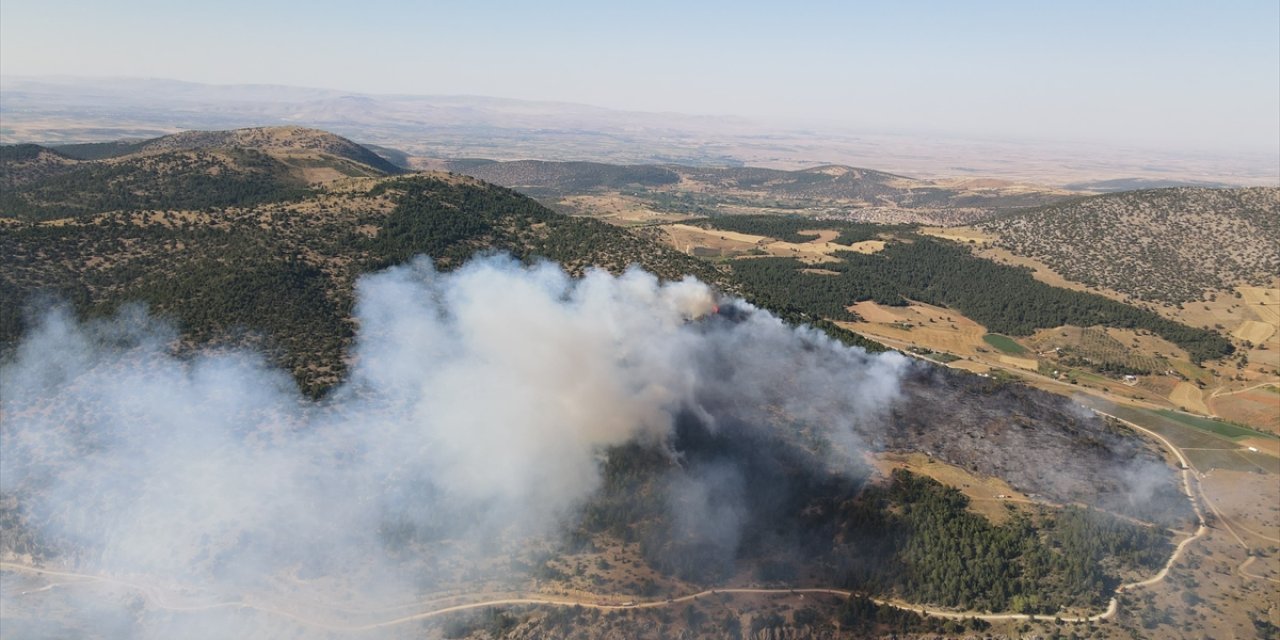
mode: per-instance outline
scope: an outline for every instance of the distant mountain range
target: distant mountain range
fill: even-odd
[[[1280,174],[1280,161],[1272,154],[1224,156],[1154,150],[1111,148],[1093,143],[1011,141],[922,133],[878,132],[853,127],[760,122],[734,117],[624,111],[584,105],[472,96],[378,95],[323,89],[259,85],[210,85],[159,79],[27,77],[0,77],[0,142],[56,144],[149,138],[185,130],[205,130],[268,125],[289,125],[322,128],[362,142],[397,149],[419,158],[456,159],[460,158],[529,159],[637,164],[671,163],[701,166],[757,166],[791,170],[825,164],[875,167],[897,174],[927,177],[990,177],[1055,186],[1120,179],[1156,180],[1171,184],[1211,182],[1235,185],[1275,185]]]

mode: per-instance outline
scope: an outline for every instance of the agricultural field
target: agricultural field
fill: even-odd
[[[1175,406],[1184,411],[1188,411],[1205,415],[1212,414],[1204,402],[1202,390],[1195,384],[1188,382],[1178,382],[1169,395],[1169,399]]]
[[[984,341],[999,350],[1005,353],[1016,356],[1021,355],[1027,352],[1026,348],[1019,344],[1010,337],[998,334],[987,334],[982,337]]]
[[[1170,351],[1150,351],[1151,345],[1143,350],[1139,339],[1144,338],[1149,342],[1158,342],[1162,348],[1175,352],[1182,352],[1172,344],[1153,336],[1143,336],[1131,330],[1121,330],[1098,327],[1085,328],[1065,326],[1037,332],[1028,342],[1036,351],[1053,357],[1061,367],[1084,366],[1115,375],[1127,374],[1145,375],[1162,373],[1170,368],[1169,362],[1161,355]],[[1130,343],[1121,342],[1127,338]]]
[[[1229,471],[1250,472],[1271,471],[1265,467],[1260,466],[1250,459],[1244,456],[1242,450],[1236,449],[1201,449],[1187,448],[1182,451],[1194,467],[1203,470],[1212,470],[1217,469]]]
[[[1169,410],[1152,410],[1121,405],[1105,407],[1088,398],[1081,398],[1086,404],[1097,406],[1106,412],[1160,434],[1175,446],[1181,449],[1194,467],[1203,473],[1217,469],[1280,474],[1280,438],[1240,426]]]
[[[1158,410],[1155,412],[1166,418],[1194,428],[1212,433],[1234,440],[1254,437],[1275,438],[1275,436],[1241,426],[1178,412],[1166,410]]]
[[[1020,369],[1031,371],[1038,371],[1040,367],[1039,361],[1031,358],[1022,358],[1006,355],[1002,355],[998,357],[1000,363]]]
[[[594,217],[619,226],[635,226],[679,222],[694,217],[690,214],[684,214],[656,209],[647,202],[618,193],[619,194],[585,194],[570,196],[552,204],[551,208],[563,214]]]
[[[795,258],[806,264],[817,264],[839,262],[832,254],[838,251],[852,251],[860,253],[874,253],[883,249],[885,242],[878,240],[867,240],[850,245],[833,242],[838,234],[835,230],[816,228],[801,234],[812,236],[811,240],[798,242],[783,241],[764,236],[717,229],[709,229],[687,224],[669,224],[662,227],[669,244],[678,250],[692,256],[704,258],[723,258],[769,256]]]
[[[1211,414],[1219,416],[1230,421],[1249,425],[1275,433],[1280,433],[1280,393],[1276,384],[1263,384],[1232,391],[1218,390],[1206,396],[1205,403],[1211,410]]]
[[[1105,411],[1125,420],[1138,424],[1166,438],[1174,446],[1184,449],[1235,449],[1239,448],[1235,443],[1225,437],[1184,424],[1161,415],[1155,411],[1122,405],[1116,405],[1112,407],[1104,407]],[[1088,401],[1088,397],[1082,399]]]
[[[1273,329],[1280,324],[1280,290],[1275,287],[1241,286],[1237,288],[1244,300],[1250,311],[1257,315],[1261,321],[1270,325]]]
[[[1255,451],[1245,450],[1238,453],[1259,468],[1271,474],[1280,474],[1280,460],[1274,450],[1270,453],[1264,453],[1261,451]]]

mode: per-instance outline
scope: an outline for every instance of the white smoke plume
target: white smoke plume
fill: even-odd
[[[305,400],[288,376],[255,353],[227,349],[174,355],[176,333],[136,308],[108,320],[80,323],[64,309],[47,313],[0,371],[0,493],[33,537],[51,544],[61,567],[102,575],[133,576],[193,590],[210,602],[242,602],[251,593],[280,592],[283,580],[307,602],[404,602],[451,579],[500,579],[503,571],[475,560],[515,538],[557,534],[601,485],[601,454],[610,447],[634,441],[661,447],[670,442],[678,415],[694,415],[710,426],[780,414],[819,433],[830,445],[830,464],[844,464],[860,449],[856,432],[892,405],[909,362],[899,354],[869,355],[756,311],[735,322],[714,314],[716,293],[694,279],[665,283],[637,269],[616,277],[600,270],[572,280],[554,263],[527,267],[509,258],[491,256],[445,275],[424,259],[365,278],[357,285],[358,333],[347,381],[322,401]],[[231,637],[264,631],[229,610],[221,624],[179,628],[183,613],[158,619],[122,614],[120,635]],[[713,526],[729,540],[737,507],[713,499],[727,491],[690,485],[684,503],[704,512],[677,513],[679,527]],[[431,557],[407,557],[393,543],[404,531],[449,543]],[[0,604],[20,615],[27,597],[5,588]],[[34,549],[10,549],[10,559]],[[734,477],[736,470],[701,475]]]

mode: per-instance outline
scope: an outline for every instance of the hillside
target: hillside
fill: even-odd
[[[594,264],[619,271],[634,263],[670,278],[693,272],[714,283],[718,274],[695,260],[655,246],[601,222],[561,217],[510,191],[455,176],[424,176],[411,178],[370,179],[339,190],[317,189],[286,200],[216,207],[205,201],[194,207],[186,194],[177,195],[168,208],[146,199],[146,207],[84,215],[50,225],[37,222],[9,223],[0,235],[4,265],[0,288],[6,303],[0,322],[0,336],[11,341],[21,330],[23,305],[40,291],[53,291],[73,301],[79,310],[104,315],[125,301],[145,301],[164,314],[173,316],[194,340],[226,339],[247,330],[273,346],[305,387],[317,391],[337,380],[343,369],[342,350],[352,331],[347,319],[354,279],[362,273],[405,261],[417,254],[429,254],[447,269],[480,250],[502,250],[524,258],[540,256],[556,260],[577,273]],[[225,172],[215,184],[222,188],[237,185]]]
[[[188,132],[146,141],[73,146],[55,150],[33,145],[9,146],[0,158],[0,182],[5,188],[1,199],[4,217],[33,220],[46,220],[117,210],[173,208],[182,209],[249,205],[301,197],[310,186],[352,177],[375,177],[403,172],[371,151],[343,138],[315,130],[279,127],[217,132]]]
[[[1118,193],[1079,199],[1001,216],[977,224],[980,229],[999,236],[996,245],[1020,256],[1037,259],[1068,279],[1093,287],[1107,288],[1141,300],[1169,303],[1183,303],[1202,299],[1207,291],[1228,291],[1238,284],[1264,285],[1280,271],[1280,189],[1263,187],[1239,189],[1176,188]]]
[[[300,127],[278,126],[237,129],[229,131],[189,131],[162,137],[140,143],[138,150],[142,152],[155,152],[171,150],[226,148],[251,148],[271,154],[305,157],[316,153],[343,159],[372,168],[382,173],[391,174],[402,173],[401,169],[367,148],[340,136],[319,130]]]
[[[292,156],[323,155],[367,166],[386,174],[400,173],[402,169],[369,148],[337,135],[321,130],[289,126],[247,128],[224,131],[188,131],[151,139],[57,145],[54,150],[70,157],[83,160],[96,160],[114,158],[138,153],[206,149],[251,148],[271,155]]]

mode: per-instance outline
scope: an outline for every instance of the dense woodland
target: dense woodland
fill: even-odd
[[[968,609],[1030,613],[1052,613],[1065,606],[1102,607],[1120,581],[1114,569],[1152,573],[1158,570],[1171,551],[1166,530],[1136,525],[1099,512],[1069,506],[1058,513],[1034,517],[1019,511],[1007,522],[998,526],[967,509],[968,499],[956,489],[902,470],[896,470],[889,485],[869,487],[847,510],[844,525],[859,555],[851,564],[846,579],[848,586],[896,593],[913,602],[928,602]]]
[[[847,306],[867,299],[881,304],[901,306],[916,301],[953,308],[987,327],[991,332],[1026,337],[1039,329],[1069,325],[1146,329],[1184,348],[1195,362],[1223,357],[1234,351],[1229,341],[1219,334],[1173,322],[1153,313],[1094,294],[1053,287],[1036,280],[1028,271],[976,258],[960,245],[916,235],[906,235],[875,254],[840,252],[841,263],[823,263],[823,268],[838,275],[808,273],[802,270],[808,266],[795,259],[766,257],[734,261],[733,271],[750,291],[768,306],[795,309],[837,320],[857,320]]]

